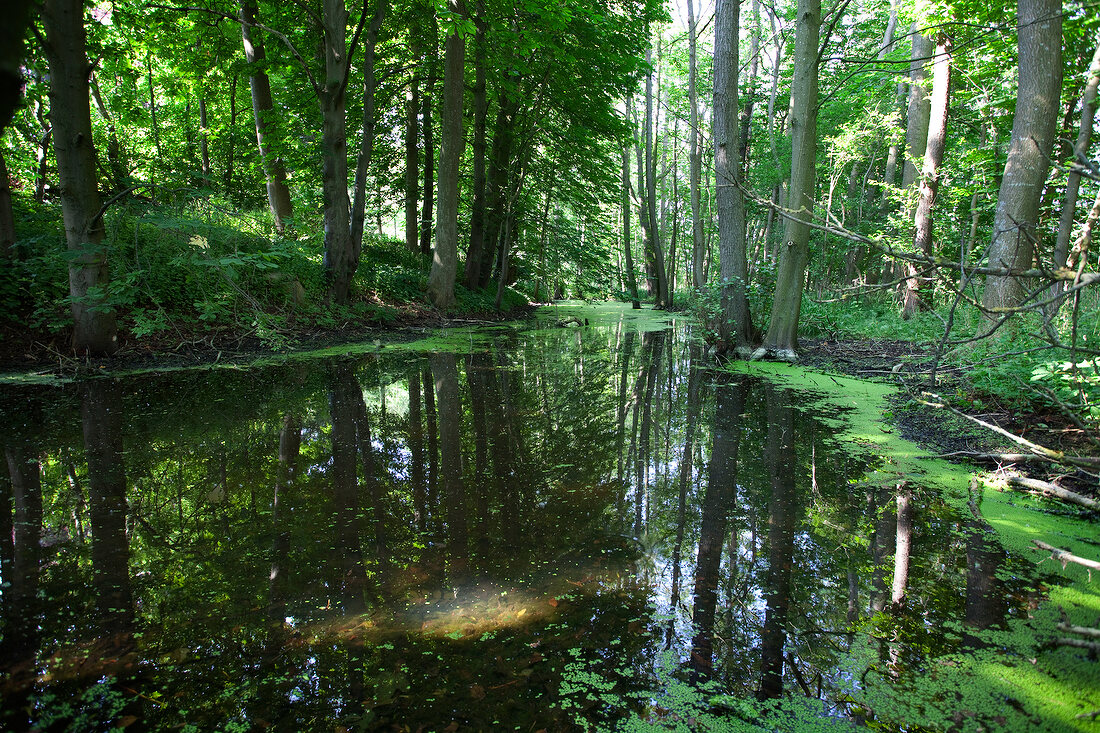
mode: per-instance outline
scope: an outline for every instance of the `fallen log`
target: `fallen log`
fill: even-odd
[[[1091,570],[1100,570],[1100,562],[1077,556],[1038,540],[1031,541],[1040,549],[1051,552],[1051,557],[1062,562],[1064,567],[1069,562],[1081,565]]]
[[[1065,638],[1059,638],[1052,641],[1055,646],[1065,646],[1084,649],[1094,653],[1100,653],[1100,643],[1077,639]]]
[[[1092,638],[1100,639],[1100,629],[1087,627],[1081,627],[1062,622],[1057,625],[1057,630],[1069,633],[1076,634]]]
[[[1024,477],[1010,476],[1007,480],[1007,485],[1025,489],[1045,496],[1057,498],[1093,510],[1100,510],[1100,502],[1090,498],[1048,482]]]

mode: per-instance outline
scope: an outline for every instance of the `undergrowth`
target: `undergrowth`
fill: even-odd
[[[200,339],[212,334],[256,337],[269,348],[282,349],[295,334],[308,331],[389,324],[407,313],[418,313],[427,308],[425,294],[430,263],[419,252],[410,252],[401,241],[366,237],[348,306],[328,304],[322,267],[323,233],[298,221],[296,239],[276,236],[265,213],[240,212],[210,199],[195,199],[167,207],[141,202],[111,208],[106,217],[103,250],[110,268],[110,283],[103,293],[105,305],[116,312],[122,340],[159,344]],[[61,340],[71,328],[68,260],[60,206],[19,196],[14,200],[17,232],[16,260],[0,279],[0,322],[13,330]],[[484,293],[473,293],[456,284],[456,313],[495,311],[495,283]],[[527,304],[523,294],[506,287],[501,309],[505,311]]]

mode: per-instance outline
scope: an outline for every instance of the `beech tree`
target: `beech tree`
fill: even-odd
[[[1059,110],[1062,79],[1062,17],[1060,0],[1017,0],[1017,22],[1019,61],[1017,98],[1009,149],[997,202],[989,258],[990,267],[1018,271],[1029,269],[1035,250],[1040,199],[1049,168]],[[1026,295],[1023,283],[1014,274],[988,276],[982,298],[988,324],[996,321],[1004,310],[1017,306]]]
[[[792,159],[783,240],[780,249],[770,324],[762,346],[755,356],[771,355],[781,359],[796,359],[797,334],[809,249],[810,224],[814,206],[817,141],[819,36],[821,19],[820,0],[799,0],[796,18],[796,34],[793,76],[791,86],[791,115]]]
[[[67,245],[69,253],[69,290],[74,323],[73,348],[80,355],[110,355],[118,349],[115,314],[107,301],[105,289],[111,279],[103,246],[104,231],[102,206],[98,188],[96,153],[93,140],[89,102],[88,63],[82,0],[47,0],[43,9],[43,22],[46,32],[46,51],[50,72],[50,94],[56,154]]]

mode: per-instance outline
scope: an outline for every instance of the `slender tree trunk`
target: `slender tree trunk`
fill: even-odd
[[[340,305],[348,304],[351,283],[355,270],[347,180],[346,91],[345,58],[348,51],[346,39],[348,14],[343,0],[324,0],[323,10],[324,30],[325,81],[319,99],[322,117],[322,183],[324,203],[324,246],[323,263],[328,300]]]
[[[753,22],[750,45],[750,63],[748,77],[746,81],[746,90],[744,108],[741,113],[741,123],[739,142],[739,161],[742,171],[747,171],[750,148],[751,122],[756,94],[756,88],[759,69],[760,13],[760,0],[753,0],[752,5]]]
[[[414,70],[410,79],[406,100],[405,155],[405,237],[406,247],[413,252],[419,251],[418,207],[419,199],[419,165],[418,146],[419,130],[418,115],[420,103],[419,96],[419,73]]]
[[[271,118],[274,107],[269,79],[265,70],[266,54],[261,35],[253,28],[257,22],[258,8],[256,0],[242,0],[240,12],[245,58],[250,67],[250,83],[258,149],[265,171],[269,204],[279,234],[286,234],[286,220],[293,218],[293,209],[283,161],[270,152],[270,138],[272,134]]]
[[[470,236],[464,272],[465,286],[471,290],[477,289],[480,279],[480,272],[486,238],[486,188],[487,126],[488,102],[486,77],[487,73],[487,24],[483,0],[479,0],[477,14],[475,18],[476,27],[474,64],[475,80],[473,89],[474,127],[472,146],[473,186],[470,216]]]
[[[465,147],[463,127],[463,83],[465,40],[461,34],[453,32],[447,40],[445,48],[443,105],[440,124],[441,144],[438,203],[436,225],[436,243],[428,284],[428,296],[437,308],[444,309],[453,305],[457,263],[459,166]],[[461,17],[464,12],[461,0],[450,0],[450,11]]]
[[[375,69],[376,61],[376,51],[381,29],[389,3],[384,0],[377,0],[363,44],[363,71],[364,75],[363,90],[362,134],[360,148],[357,161],[351,208],[351,268],[354,273],[360,260],[364,235],[367,186],[375,139],[376,113],[375,95],[377,84]]]
[[[104,231],[97,180],[96,152],[94,148],[89,104],[88,64],[85,48],[86,36],[83,15],[83,3],[79,0],[49,0],[44,4],[43,21],[45,26],[47,54],[50,70],[50,100],[63,213],[69,258],[69,281],[74,323],[73,346],[79,355],[112,355],[118,348],[114,310],[103,302],[103,289],[109,281],[109,272],[103,245]]]
[[[692,287],[697,291],[705,285],[704,274],[705,245],[701,206],[700,184],[702,160],[702,135],[699,111],[697,83],[697,28],[693,0],[687,0],[689,27],[689,74],[688,89],[690,112],[689,146],[690,150],[690,203],[692,218]]]
[[[236,122],[237,118],[236,93],[238,79],[237,74],[233,74],[230,79],[229,92],[229,104],[230,108],[229,123],[225,137],[225,157],[226,165],[223,175],[224,190],[227,194],[231,193],[234,166]]]
[[[933,208],[939,186],[940,169],[943,159],[946,142],[946,128],[949,99],[951,56],[951,40],[941,32],[937,45],[933,73],[933,87],[927,139],[920,182],[920,195],[914,219],[915,228],[914,249],[919,253],[931,258],[933,252]],[[904,299],[903,318],[907,320],[919,310],[925,310],[931,308],[930,295],[927,291],[927,279],[919,277],[914,266],[908,263],[910,277],[906,282]]]
[[[657,225],[656,202],[656,159],[654,153],[654,114],[653,73],[646,76],[646,119],[644,128],[646,201],[649,240],[648,245],[651,249],[657,289],[656,306],[664,307],[669,306],[667,278],[664,260],[663,246]],[[647,49],[647,63],[652,64],[652,44]]]
[[[792,131],[792,158],[788,205],[793,213],[786,220],[777,273],[777,281],[769,327],[763,346],[767,353],[782,359],[796,359],[797,333],[805,275],[809,254],[808,246],[813,205],[817,143],[818,84],[818,58],[820,23],[820,0],[799,0],[797,14],[794,71],[791,89],[792,101],[791,127]]]
[[[1030,268],[1033,257],[1041,193],[1047,174],[1057,121],[1062,80],[1062,17],[1060,0],[1018,0],[1019,86],[1009,149],[995,214],[993,238],[989,253],[990,267],[1018,270]],[[986,317],[989,324],[1001,317],[994,309],[1015,307],[1023,298],[1025,293],[1022,283],[1013,276],[989,276],[983,295],[983,308],[992,311]]]
[[[435,155],[434,132],[431,114],[432,94],[437,86],[430,81],[422,97],[421,114],[423,129],[424,155],[424,172],[423,197],[420,226],[420,246],[421,254],[426,257],[431,256],[432,252],[433,210],[435,195]]]
[[[494,257],[498,256],[508,204],[510,174],[515,131],[515,120],[520,106],[514,95],[502,89],[499,99],[497,116],[494,125],[494,134],[488,173],[486,206],[487,210],[485,229],[486,234],[478,267],[477,289],[485,289],[488,285],[492,274]]]
[[[933,49],[931,40],[916,32],[914,25],[910,65],[909,84],[909,95],[906,132],[906,144],[907,156],[904,162],[902,176],[902,188],[907,192],[917,183],[920,173],[917,162],[923,160],[927,142],[931,107],[931,102],[926,88],[927,68]],[[913,211],[910,205],[908,211]]]
[[[721,293],[721,311],[719,327],[720,348],[748,356],[752,345],[752,327],[747,295],[748,268],[745,241],[745,214],[739,158],[738,127],[738,72],[739,2],[735,0],[719,0],[715,16],[715,49],[713,130],[719,235],[719,258]]]
[[[125,187],[128,172],[121,159],[121,145],[113,118],[103,100],[96,75],[92,73],[89,78],[92,95],[100,114],[107,126],[108,135],[106,152],[107,156],[108,169],[110,173],[112,190],[117,192]],[[205,111],[203,106],[199,111]]]
[[[630,185],[629,155],[625,145],[622,149],[622,193],[623,243],[626,281],[633,309],[640,309],[640,303],[632,253]]]
[[[1074,162],[1079,162],[1087,157],[1093,130],[1093,123],[1097,110],[1098,88],[1100,88],[1100,45],[1099,43],[1090,62],[1089,75],[1082,95],[1080,127],[1073,151]],[[1053,257],[1053,264],[1056,269],[1066,266],[1072,232],[1077,213],[1077,206],[1081,180],[1081,172],[1075,167],[1070,170],[1067,180],[1065,195]],[[1065,285],[1061,281],[1053,286],[1055,293],[1060,293]],[[1057,303],[1048,310],[1050,319],[1057,310]]]

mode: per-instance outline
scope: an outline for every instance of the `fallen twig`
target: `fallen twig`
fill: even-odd
[[[1093,510],[1100,509],[1100,502],[1090,498],[1063,488],[1048,482],[1022,477],[1012,476],[1007,478],[1007,484],[1011,486],[1026,489],[1030,492],[1049,497],[1054,497]]]
[[[1081,627],[1062,622],[1057,625],[1057,629],[1064,632],[1086,636],[1091,638],[1100,639],[1100,629],[1087,627]]]
[[[1040,549],[1050,551],[1052,558],[1063,562],[1063,567],[1070,562],[1081,565],[1091,570],[1100,570],[1100,562],[1077,556],[1064,550],[1059,549],[1039,540],[1033,540],[1033,543]]]

